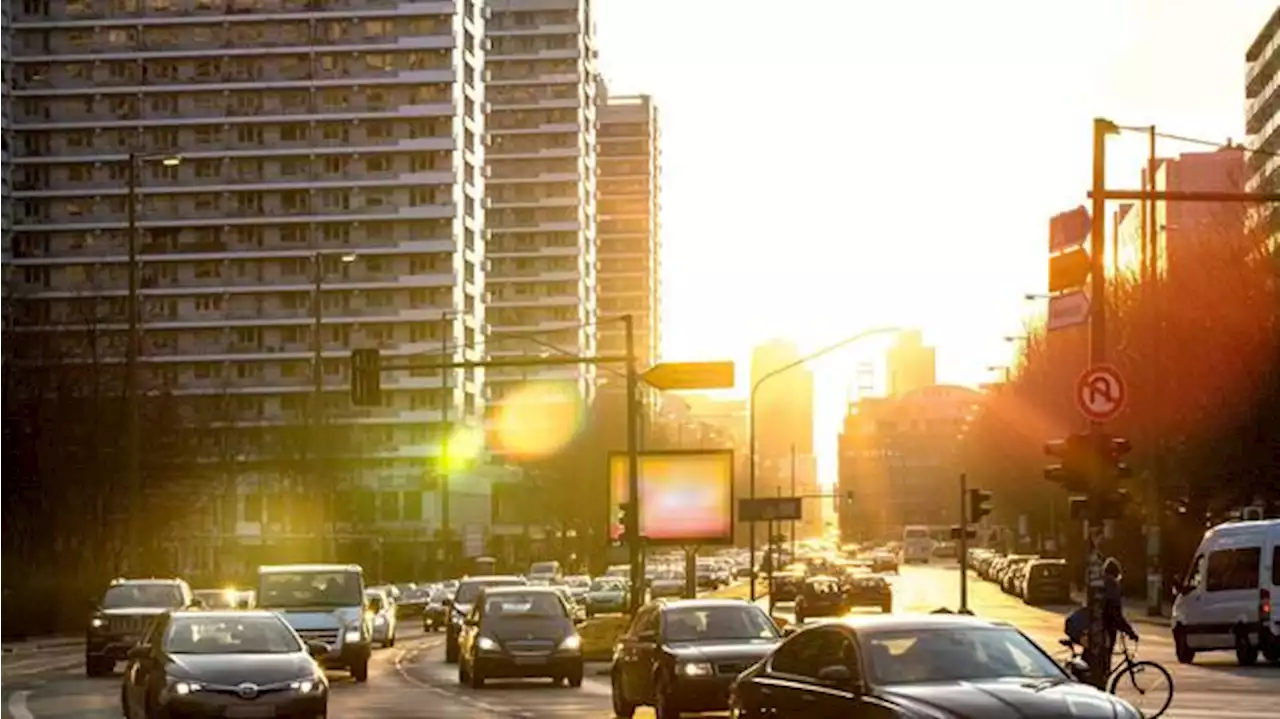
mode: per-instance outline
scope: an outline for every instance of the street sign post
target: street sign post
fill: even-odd
[[[1119,370],[1110,365],[1098,364],[1086,370],[1077,381],[1075,389],[1077,407],[1084,416],[1091,421],[1100,423],[1112,420],[1121,412],[1127,399],[1127,388]]]
[[[1052,331],[1082,324],[1088,321],[1090,309],[1090,300],[1085,291],[1081,290],[1052,296],[1049,300],[1048,307],[1047,330]]]
[[[732,389],[735,384],[735,367],[733,362],[689,362],[685,363],[662,363],[655,365],[642,374],[641,379],[652,387],[661,390],[699,390]]]

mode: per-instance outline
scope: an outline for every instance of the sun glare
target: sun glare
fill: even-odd
[[[581,426],[585,412],[582,401],[572,383],[539,382],[525,384],[505,398],[498,412],[495,429],[496,441],[504,452],[523,458],[537,458],[553,454],[571,441]]]

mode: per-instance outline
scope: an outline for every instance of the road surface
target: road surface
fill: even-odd
[[[537,718],[604,719],[611,716],[608,680],[591,667],[581,689],[554,687],[545,682],[498,683],[479,691],[456,685],[456,666],[443,664],[441,635],[422,635],[404,625],[396,648],[375,651],[368,684],[357,685],[340,674],[334,674],[330,716],[334,719],[471,718],[533,719]],[[1174,719],[1275,719],[1280,700],[1280,666],[1237,667],[1229,654],[1201,657],[1194,666],[1177,665],[1166,626],[1140,624],[1141,656],[1161,662],[1173,673],[1177,692],[1169,716]],[[85,679],[78,648],[3,655],[2,695],[5,717],[16,719],[96,719],[119,716],[119,678]],[[975,578],[970,589],[971,606],[978,614],[1011,621],[1055,653],[1064,615],[1070,608],[1033,608]],[[956,607],[959,577],[953,566],[909,567],[894,578],[896,611],[928,611],[941,606]],[[782,604],[776,613],[786,616],[790,606]],[[648,719],[653,714],[645,708],[636,715]]]

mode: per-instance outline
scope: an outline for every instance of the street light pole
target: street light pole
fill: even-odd
[[[139,154],[131,152],[127,158],[126,220],[127,224],[127,293],[126,297],[127,331],[124,384],[127,407],[126,470],[130,502],[128,515],[128,552],[135,557],[135,565],[128,568],[134,572],[140,571],[143,560],[140,544],[140,515],[146,514],[142,503],[143,493],[141,470],[141,416],[138,368],[141,353],[140,338],[137,196]]]
[[[769,372],[754,382],[749,395],[748,414],[749,454],[749,498],[756,499],[756,438],[755,425],[757,394],[764,383],[794,368],[805,364],[870,336],[901,331],[896,327],[882,327],[861,332]],[[756,547],[755,521],[748,525],[749,547],[749,565],[751,573],[749,596],[753,603],[757,598],[755,573]]]
[[[442,366],[448,364],[451,352],[452,326],[454,315],[453,311],[444,311],[441,317],[441,343],[440,348],[442,407],[441,412],[441,422],[442,432],[440,446],[438,489],[440,494],[441,530],[442,549],[441,554],[442,570],[442,578],[447,576],[452,563],[452,549],[450,519],[451,506],[450,501],[450,469],[449,465],[450,409],[452,402],[452,369]]]

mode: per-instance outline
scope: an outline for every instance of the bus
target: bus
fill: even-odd
[[[908,564],[915,563],[929,563],[935,544],[928,526],[924,525],[909,525],[904,528],[902,545],[903,562]]]

